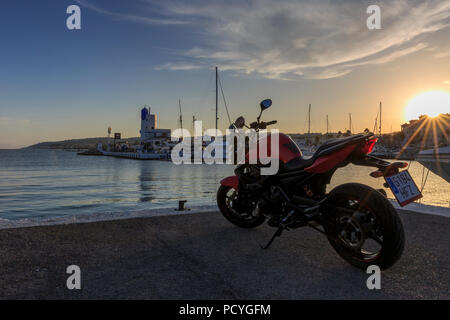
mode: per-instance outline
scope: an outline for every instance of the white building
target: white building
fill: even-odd
[[[144,107],[141,111],[141,128],[140,132],[141,138],[141,143],[147,142],[156,138],[170,138],[171,134],[171,129],[157,129],[157,118],[156,114],[151,114],[149,108]]]

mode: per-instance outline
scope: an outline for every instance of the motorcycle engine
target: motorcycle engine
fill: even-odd
[[[260,212],[266,216],[269,220],[269,225],[277,225],[283,216],[282,195],[279,189],[273,189],[271,190],[266,190],[260,197],[258,203],[259,208]]]
[[[269,219],[268,223],[273,226],[277,226],[284,215],[283,212],[283,198],[281,192],[278,188],[265,186],[265,180],[268,177],[260,175],[260,168],[253,165],[242,165],[235,169],[235,173],[239,176],[240,186],[247,191],[248,199],[242,199],[241,207],[246,207],[242,210],[249,210],[249,208],[243,205],[243,203],[249,203],[251,197],[256,205],[257,204],[259,211]]]

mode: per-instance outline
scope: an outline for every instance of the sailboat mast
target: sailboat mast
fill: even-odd
[[[216,97],[215,95],[216,111],[215,122],[216,136],[217,138],[218,130],[218,68],[216,65],[215,69],[216,77]]]
[[[329,130],[329,122],[328,115],[326,115],[326,120],[327,128],[326,133],[328,136]]]
[[[377,116],[375,120],[373,132],[376,134],[377,127],[378,115]]]
[[[311,116],[310,118],[311,114],[311,104],[309,104],[308,119],[308,136],[310,133],[310,122],[311,118],[310,120]]]
[[[351,113],[349,113],[349,128],[350,134],[352,131],[352,124]]]
[[[382,131],[382,103],[380,100],[380,113],[379,128],[379,134],[381,137]]]
[[[181,103],[181,99],[179,99],[179,116],[180,128],[183,129],[182,116]]]

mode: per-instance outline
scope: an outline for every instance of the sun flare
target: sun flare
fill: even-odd
[[[410,100],[405,109],[405,116],[406,120],[410,120],[417,119],[421,115],[427,115],[430,117],[435,117],[442,113],[450,113],[450,93],[443,91],[430,91],[418,95],[411,100]]]

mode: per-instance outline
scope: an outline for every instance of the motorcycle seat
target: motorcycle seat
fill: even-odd
[[[287,171],[299,170],[307,167],[313,164],[318,157],[326,155],[337,151],[347,146],[348,145],[367,138],[367,135],[361,134],[356,135],[344,138],[339,138],[327,140],[327,141],[320,145],[312,157],[306,159],[302,157],[295,158],[288,162],[284,164],[284,169]]]
[[[318,147],[318,148],[313,156],[317,156],[318,155],[323,151],[335,146],[339,145],[340,147],[341,148],[353,142],[366,138],[366,135],[362,134],[352,136],[343,138],[339,138],[331,139],[326,141]]]

